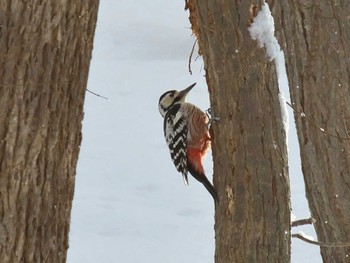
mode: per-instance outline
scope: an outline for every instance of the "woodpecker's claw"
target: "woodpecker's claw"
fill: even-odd
[[[211,113],[211,108],[208,108],[205,112],[209,119],[211,117],[212,111]]]
[[[211,108],[208,108],[205,112],[207,116],[209,119],[209,121],[208,126],[212,125],[211,124],[216,122],[220,122],[220,118],[218,117],[212,116],[212,112]]]

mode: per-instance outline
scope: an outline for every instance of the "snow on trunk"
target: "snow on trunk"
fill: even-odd
[[[274,34],[275,31],[274,20],[271,14],[268,4],[264,3],[262,8],[254,19],[253,23],[248,29],[253,40],[257,40],[259,47],[265,47],[268,59],[275,62],[278,82],[280,92],[279,97],[283,122],[286,136],[286,142],[288,142],[289,119],[289,118],[285,96],[283,95],[283,91],[289,93],[288,81],[286,71],[284,54]],[[288,143],[287,144],[287,150],[288,148]]]

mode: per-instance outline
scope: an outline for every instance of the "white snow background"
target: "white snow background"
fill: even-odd
[[[89,77],[88,89],[109,98],[105,100],[88,93],[86,94],[83,139],[78,164],[75,193],[73,203],[69,246],[67,263],[136,263],[140,262],[167,263],[214,263],[214,207],[212,198],[201,184],[190,178],[190,186],[186,187],[171,161],[162,130],[163,120],[158,111],[158,101],[161,94],[170,89],[182,89],[195,82],[198,83],[187,98],[205,110],[209,107],[208,95],[204,77],[203,63],[200,57],[192,65],[193,76],[188,73],[188,58],[195,39],[191,35],[188,13],[184,11],[184,1],[153,1],[101,0],[98,17],[93,54]],[[299,152],[292,111],[288,109],[290,118],[289,141],[289,158],[293,213],[297,219],[309,217],[300,165]],[[298,240],[292,240],[292,263],[316,263],[321,262],[318,248]],[[211,156],[207,156],[205,164],[207,176],[211,179],[212,169]],[[294,232],[302,231],[315,237],[312,227],[304,226],[294,230]]]

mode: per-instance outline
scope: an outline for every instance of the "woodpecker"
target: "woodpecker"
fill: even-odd
[[[196,84],[196,83],[181,91],[171,90],[166,92],[160,97],[158,107],[160,113],[164,119],[163,127],[165,139],[170,151],[171,158],[176,168],[182,175],[185,185],[188,185],[188,172],[197,180],[203,184],[216,202],[219,201],[217,193],[213,186],[205,175],[203,165],[203,160],[210,148],[211,142],[209,131],[209,126],[210,122],[208,117],[201,109],[190,103],[186,102],[186,97],[189,92]]]

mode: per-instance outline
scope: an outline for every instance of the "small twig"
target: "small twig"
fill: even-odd
[[[189,67],[189,72],[192,76],[191,63],[191,62],[194,51],[195,46],[197,42],[197,39],[196,39],[193,45],[189,58],[188,69]]]
[[[350,138],[348,137],[342,137],[338,135],[335,135],[330,133],[325,129],[319,126],[316,122],[311,119],[306,117],[305,113],[303,112],[298,111],[297,109],[287,101],[286,100],[287,105],[292,108],[293,111],[297,113],[309,123],[316,127],[319,130],[326,135],[329,135],[327,136],[343,140],[350,140]]]
[[[291,223],[291,227],[295,227],[303,225],[312,224],[313,224],[317,221],[314,218],[310,217],[311,218],[296,220]]]
[[[311,244],[316,245],[323,247],[350,247],[350,243],[328,243],[320,242],[308,239],[308,238],[303,235],[299,233],[295,234],[291,234],[292,238],[297,238],[303,241]]]
[[[85,90],[87,91],[94,95],[98,97],[100,97],[104,99],[108,100],[108,98],[100,95],[91,91],[88,89]]]

